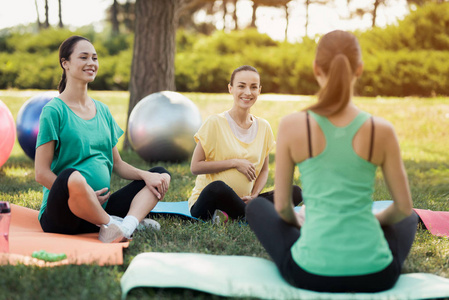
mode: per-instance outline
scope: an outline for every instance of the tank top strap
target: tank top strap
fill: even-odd
[[[339,127],[334,125],[325,117],[317,114],[309,110],[309,114],[313,117],[320,127],[323,132],[325,136],[326,140],[330,141],[329,140],[336,136],[340,137],[343,133],[348,139],[352,141],[353,137],[364,123],[371,116],[369,113],[362,111],[347,125],[343,127]],[[336,133],[340,131],[340,134]]]
[[[326,138],[326,140],[328,136],[335,126],[325,117],[315,113],[313,111],[309,110],[308,111],[309,115],[316,121],[323,132]]]
[[[351,141],[354,136],[358,131],[362,125],[366,122],[366,120],[370,118],[371,115],[369,113],[362,111],[360,111],[360,112],[354,119],[351,123],[346,126],[346,131],[349,137],[350,136],[351,137]]]

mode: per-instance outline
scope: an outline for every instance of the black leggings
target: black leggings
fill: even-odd
[[[48,232],[66,234],[74,234],[95,232],[99,232],[99,227],[80,218],[73,214],[68,205],[69,194],[67,182],[70,176],[76,169],[70,168],[62,171],[56,179],[49,193],[47,201],[47,206],[40,219],[41,226],[44,232]],[[144,180],[135,180],[119,190],[111,194],[108,200],[105,210],[108,214],[123,217],[127,215],[132,201],[137,193],[145,186]],[[154,167],[148,172],[159,173],[170,173],[162,167]]]
[[[210,220],[216,209],[222,210],[227,213],[231,219],[236,219],[243,218],[245,214],[246,203],[238,196],[232,188],[222,181],[214,181],[205,187],[200,194],[196,202],[192,207],[190,211],[192,216],[198,218],[205,220]],[[294,185],[293,187],[292,194],[293,202],[295,206],[302,202],[302,193],[299,186]],[[273,202],[274,194],[273,190],[259,195],[259,196],[269,200],[269,201]]]
[[[287,223],[279,217],[272,203],[262,198],[257,198],[247,205],[246,216],[247,221],[259,240],[275,263],[284,279],[292,285],[300,288],[322,292],[377,292],[389,289],[395,284],[401,272],[402,266],[412,246],[416,231],[418,218],[415,213],[396,224],[382,227],[386,239],[393,256],[393,262],[382,271],[365,275],[353,276],[326,276],[316,275],[308,272],[299,267],[293,259],[291,255],[290,249],[300,236],[300,229]]]

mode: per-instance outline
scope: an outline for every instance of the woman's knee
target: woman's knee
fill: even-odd
[[[81,175],[76,169],[72,168],[67,168],[69,169],[65,169],[59,173],[51,189],[52,190],[56,190],[61,191],[64,193],[68,193],[69,183],[70,178],[71,178],[74,173],[78,173],[75,177],[81,176]]]
[[[68,179],[67,184],[69,191],[76,192],[81,192],[85,190],[89,186],[85,178],[80,172],[75,170],[75,171],[71,173]]]
[[[207,185],[204,189],[205,190],[211,193],[215,193],[216,194],[221,193],[224,191],[231,189],[227,184],[220,180],[216,181],[214,181]]]
[[[165,173],[166,173],[171,176],[170,172],[163,167],[159,166],[155,167],[154,167],[148,170],[149,172],[162,174]]]
[[[274,205],[268,200],[262,197],[257,197],[251,201],[247,204],[245,209],[246,219],[250,222],[252,221],[250,221],[253,217],[257,218],[261,209],[268,203],[272,206]]]

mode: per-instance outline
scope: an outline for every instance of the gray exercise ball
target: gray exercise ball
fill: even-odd
[[[180,93],[168,91],[163,91],[148,95],[138,102],[130,114],[128,126],[128,136],[131,146],[138,154],[143,159],[148,162],[162,161],[177,162],[186,160],[190,158],[196,145],[193,137],[200,127],[202,122],[201,115],[196,105],[189,99]]]

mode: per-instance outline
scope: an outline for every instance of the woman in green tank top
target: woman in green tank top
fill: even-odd
[[[246,217],[249,224],[278,267],[284,278],[294,286],[317,291],[334,292],[377,292],[391,288],[399,277],[403,263],[412,245],[416,231],[417,217],[412,208],[412,202],[405,170],[401,157],[398,141],[392,125],[388,121],[361,111],[352,101],[354,84],[363,71],[363,66],[359,43],[353,34],[337,30],[323,36],[318,45],[313,70],[320,87],[317,103],[303,111],[291,114],[283,118],[279,126],[276,152],[275,191],[274,205],[258,197],[246,207]],[[393,205],[375,215],[371,211],[376,170],[379,165],[382,170],[393,200]],[[294,212],[291,202],[291,186],[295,165],[300,169],[304,205],[301,215]]]

